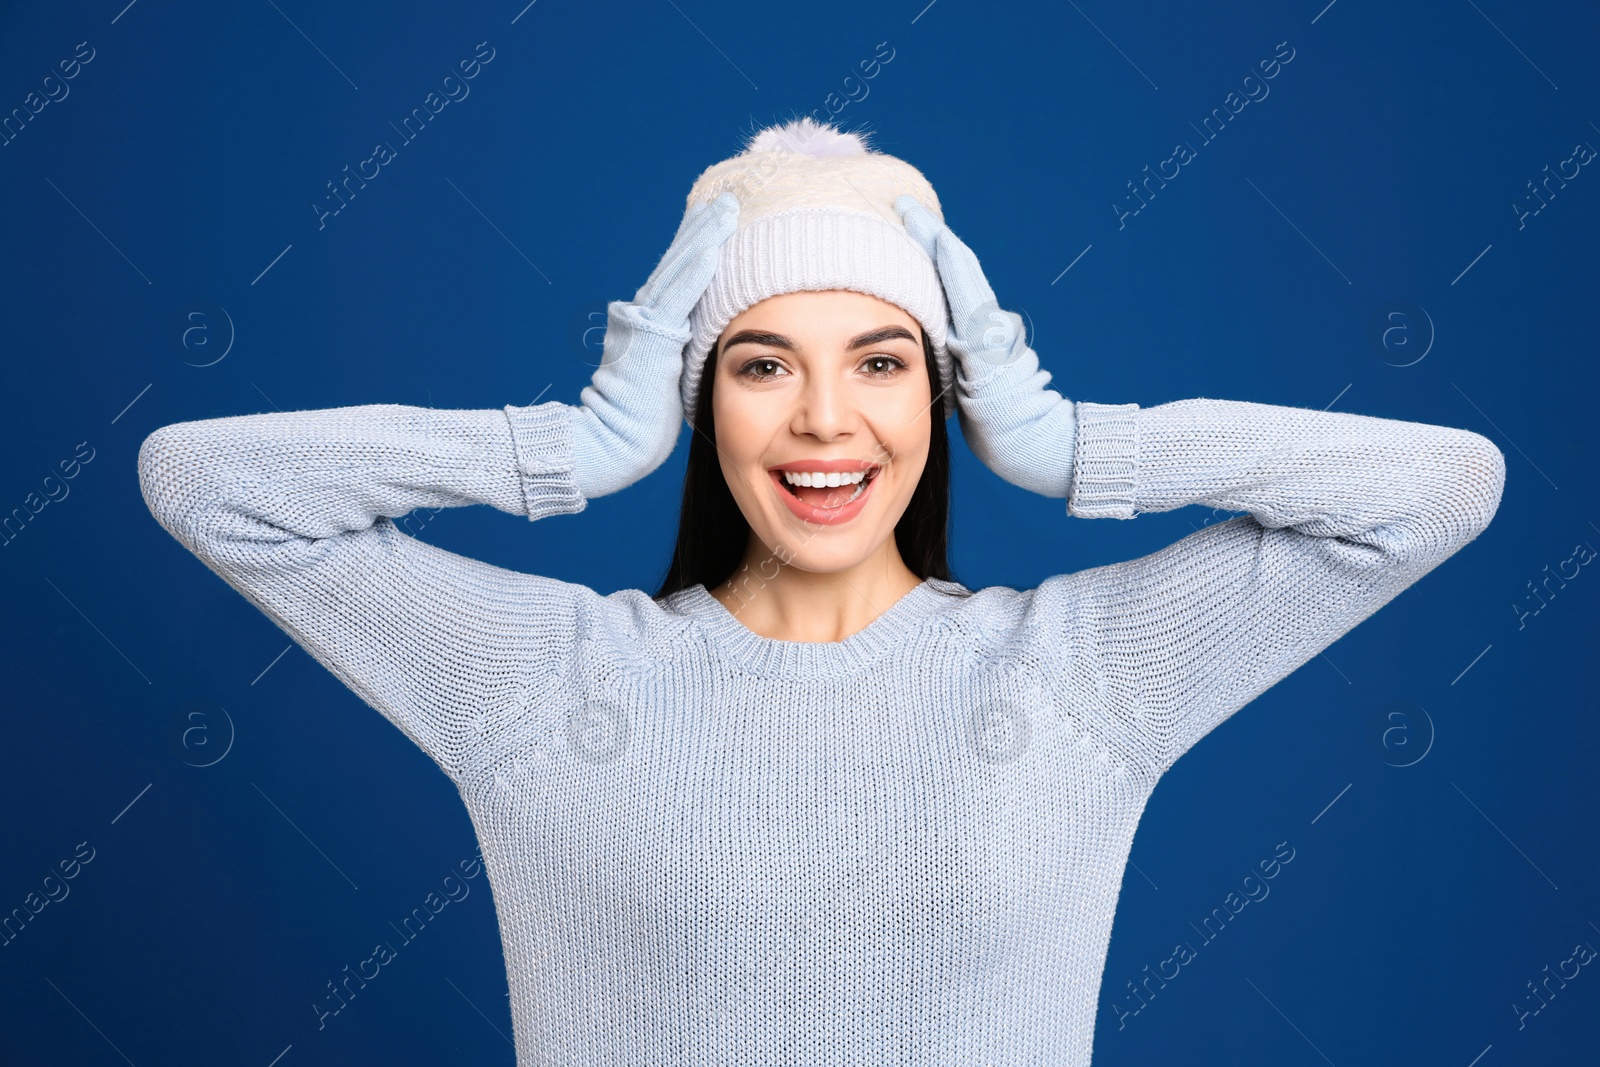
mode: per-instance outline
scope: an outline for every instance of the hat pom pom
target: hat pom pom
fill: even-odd
[[[868,147],[860,134],[840,131],[831,125],[819,123],[808,116],[779,126],[770,127],[760,131],[749,140],[745,153],[781,151],[806,155],[816,158],[830,158],[867,154]]]

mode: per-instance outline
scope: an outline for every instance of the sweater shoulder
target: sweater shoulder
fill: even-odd
[[[1035,591],[1030,589],[1021,590],[1003,585],[993,585],[967,591],[964,595],[949,595],[938,611],[939,625],[955,637],[964,646],[990,654],[1003,654],[1007,649],[1026,642],[1025,622]]]
[[[623,588],[607,594],[578,583],[558,582],[566,588],[566,595],[558,599],[569,607],[555,619],[542,621],[549,638],[566,646],[568,662],[576,664],[599,656],[642,673],[650,673],[681,655],[687,631],[692,630],[692,621],[669,597],[658,601],[642,588]]]

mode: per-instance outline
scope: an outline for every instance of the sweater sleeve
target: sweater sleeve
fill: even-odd
[[[1159,775],[1219,723],[1342,636],[1483,531],[1498,508],[1505,477],[1504,455],[1485,437],[1462,429],[1353,414],[1202,398],[1149,407],[1078,402],[1073,486],[1067,510],[1075,516],[1124,518],[1196,503],[1247,514],[1216,523],[1148,556],[1052,579],[1061,593],[1069,583],[1075,631],[1057,636],[1086,655],[1109,714],[1141,761]]]
[[[557,402],[534,406],[478,410],[441,410],[386,404],[238,416],[172,424],[150,433],[139,450],[138,471],[143,496],[156,521],[371,706],[382,713],[458,782],[463,760],[488,715],[513,704],[535,672],[560,655],[557,620],[572,618],[578,597],[599,595],[584,587],[500,568],[416,540],[391,521],[418,509],[484,504],[531,519],[582,511],[587,503],[573,483],[570,408]],[[550,619],[550,633],[528,632],[527,619]]]

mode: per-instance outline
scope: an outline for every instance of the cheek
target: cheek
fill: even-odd
[[[891,450],[894,458],[905,467],[920,470],[927,460],[932,427],[927,410],[927,401],[925,397],[920,404],[897,405],[896,410],[880,423],[883,429],[880,439],[887,448]]]
[[[737,479],[750,478],[749,468],[758,465],[767,441],[771,440],[771,430],[762,419],[759,409],[753,405],[739,403],[736,399],[725,404],[714,398],[713,408],[719,461],[731,487]]]
[[[909,387],[895,390],[885,395],[885,413],[891,419],[899,439],[926,441],[931,429],[931,411],[941,409],[943,402],[942,398],[937,404],[933,403],[933,396],[929,393],[926,380],[921,380],[915,388]]]

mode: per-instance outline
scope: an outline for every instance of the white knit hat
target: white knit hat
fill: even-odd
[[[686,418],[692,422],[707,354],[730,321],[767,297],[796,291],[841,289],[870,294],[902,308],[921,324],[931,343],[942,387],[945,418],[956,413],[952,362],[946,346],[947,303],[936,267],[922,247],[907,233],[893,202],[902,194],[911,194],[942,222],[942,211],[933,188],[918,170],[894,156],[869,150],[861,134],[843,132],[808,117],[756,132],[744,152],[705,169],[689,192],[686,210],[730,190],[741,203],[737,228],[723,247],[715,276],[690,315],[692,336],[685,350],[680,389]]]

